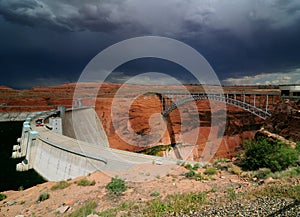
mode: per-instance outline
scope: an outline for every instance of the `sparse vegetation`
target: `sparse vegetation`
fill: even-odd
[[[296,167],[292,167],[287,169],[287,170],[275,172],[276,173],[272,173],[268,176],[272,176],[270,177],[277,179],[282,179],[283,177],[283,179],[292,177],[294,178],[300,176],[300,167],[298,166]]]
[[[298,140],[296,143],[296,149],[298,152],[299,154],[300,152],[300,142]]]
[[[213,167],[207,167],[205,171],[204,170],[204,174],[209,175],[214,175],[218,173],[217,169]]]
[[[239,167],[235,165],[231,164],[228,168],[228,171],[236,175],[240,176],[242,172],[242,169]]]
[[[260,168],[259,170],[255,171],[254,170],[254,174],[253,176],[258,179],[264,179],[266,178],[271,174],[271,170],[268,168]]]
[[[240,158],[240,163],[244,170],[257,170],[260,168],[269,168],[272,172],[279,171],[283,170],[293,165],[298,161],[299,155],[298,151],[294,149],[279,141],[272,142],[265,138],[259,138],[251,142],[249,141],[244,141],[243,147],[245,151],[243,155]]]
[[[110,193],[116,195],[120,195],[127,190],[128,187],[126,185],[124,180],[117,177],[112,177],[111,183],[110,181],[106,186],[106,188],[109,192]]]
[[[40,193],[40,194],[38,198],[37,202],[41,202],[46,200],[50,198],[50,196],[48,192],[44,192]]]
[[[207,180],[209,178],[203,174],[199,172],[196,171],[198,170],[200,166],[197,162],[193,167],[191,164],[184,164],[183,162],[182,166],[189,170],[188,172],[184,174],[185,177],[191,179],[193,179],[197,181]]]
[[[127,202],[126,204],[122,204],[118,207],[106,210],[106,211],[98,213],[98,215],[103,216],[116,216],[117,212],[123,210],[127,210],[126,215],[124,212],[124,216],[150,216],[148,217],[157,216],[169,216],[171,213],[173,217],[179,214],[189,214],[190,211],[200,209],[204,202],[207,196],[206,192],[197,192],[195,193],[189,193],[168,195],[165,200],[161,200],[160,198],[156,198],[147,202],[138,204],[133,202]]]
[[[68,217],[79,217],[86,216],[90,214],[96,213],[95,210],[95,209],[97,206],[97,205],[96,201],[92,200],[88,200],[90,201],[87,201],[78,209],[74,211],[70,214],[69,213]]]
[[[95,185],[96,181],[95,183],[95,180],[89,180],[85,178],[84,178],[80,180],[75,183],[79,186],[91,186]]]
[[[231,188],[227,188],[226,193],[226,195],[229,199],[234,200],[238,197],[237,196],[234,190],[234,188],[230,187]]]
[[[219,164],[220,163],[225,163],[229,162],[229,159],[223,158],[219,158],[215,160],[214,159],[213,165],[215,165],[215,166]]]
[[[266,185],[265,187],[256,189],[248,193],[248,194],[258,196],[280,197],[283,198],[290,198],[300,202],[300,185],[278,185],[274,184],[272,185]]]
[[[157,191],[152,191],[154,192],[151,192],[150,196],[156,197],[160,195],[161,194]]]
[[[0,201],[1,201],[7,198],[7,196],[5,194],[1,193],[0,194]]]
[[[187,163],[188,164],[184,164],[184,167],[189,170],[193,169],[194,171],[194,169],[191,164]]]
[[[199,163],[195,163],[197,164],[194,164],[193,169],[194,170],[198,170],[200,167]]]
[[[69,187],[71,184],[66,181],[60,181],[58,182],[54,185],[51,187],[51,190],[63,189]]]
[[[145,149],[141,151],[140,151],[136,153],[140,153],[148,155],[159,156],[163,156],[163,152],[166,151],[168,151],[172,149],[172,146],[170,145],[159,145],[157,146]]]

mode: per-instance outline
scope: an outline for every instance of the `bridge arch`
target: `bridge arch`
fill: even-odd
[[[235,97],[236,98],[231,98],[227,96],[219,94],[210,94],[200,93],[202,94],[191,95],[193,96],[184,97],[174,102],[172,102],[168,107],[164,106],[162,113],[161,113],[163,117],[167,117],[171,111],[175,110],[177,107],[186,103],[197,100],[210,100],[222,102],[229,104],[247,111],[265,120],[267,117],[271,116],[271,112],[268,109],[268,101],[266,101],[266,104],[265,109],[263,109],[255,105],[249,103],[244,100],[240,100]],[[265,96],[268,98],[268,95]]]

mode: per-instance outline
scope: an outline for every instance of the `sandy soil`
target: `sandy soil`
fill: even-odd
[[[97,211],[100,211],[117,205],[127,200],[142,201],[146,201],[154,198],[150,194],[155,191],[159,192],[163,199],[167,194],[200,191],[208,191],[213,188],[219,191],[225,190],[229,187],[239,188],[243,187],[247,188],[251,183],[242,180],[237,176],[224,171],[219,171],[218,175],[214,175],[212,180],[206,181],[197,181],[186,178],[183,174],[189,171],[183,167],[175,165],[139,165],[139,166],[118,174],[111,174],[100,172],[96,172],[86,177],[87,179],[96,181],[95,186],[78,186],[75,182],[83,178],[81,177],[67,181],[72,184],[65,189],[57,190],[50,190],[56,182],[47,182],[22,191],[7,191],[2,193],[7,194],[7,199],[0,202],[0,217],[13,217],[17,215],[32,216],[44,216],[49,217],[57,215],[57,208],[67,207],[66,215],[79,207],[86,201],[90,199],[95,199],[98,203]],[[111,177],[116,175],[131,180],[136,180],[137,182],[126,182],[129,187],[121,198],[115,201],[108,197],[108,193],[105,187],[107,183],[111,182]],[[36,202],[41,192],[49,192],[50,198],[41,202]],[[205,171],[201,167],[198,172]]]

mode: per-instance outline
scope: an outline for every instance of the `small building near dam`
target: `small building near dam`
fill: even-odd
[[[294,97],[292,96],[300,97],[300,84],[295,84],[293,85],[280,85],[279,87],[281,91],[281,95],[284,96],[289,96]]]

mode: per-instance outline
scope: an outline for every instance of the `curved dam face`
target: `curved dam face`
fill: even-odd
[[[102,124],[93,108],[88,108],[86,109],[75,109],[70,112],[66,112],[62,121],[62,129],[63,135],[82,141],[97,145],[97,144],[105,147],[109,147],[109,143],[105,132],[103,128]]]
[[[19,145],[14,146],[13,158],[24,157],[26,159],[17,165],[17,171],[25,171],[32,168],[47,180],[56,181],[72,178],[89,174],[98,170],[106,172],[118,172],[126,170],[138,164],[153,164],[153,162],[158,161],[162,164],[175,164],[176,162],[171,159],[150,156],[112,149],[109,146],[107,138],[102,126],[101,122],[98,118],[93,108],[81,108],[68,111],[57,118],[50,117],[51,113],[47,112],[35,114],[26,119],[23,125],[22,136],[18,139]],[[44,126],[37,126],[36,121],[41,115],[46,116]],[[58,132],[54,129],[62,130],[65,136]]]
[[[99,122],[99,128],[95,129],[92,128],[91,120],[95,120],[93,109],[89,108],[90,109],[84,109],[76,110],[76,115],[79,118],[72,120],[72,111],[66,112],[63,125],[67,133],[81,132],[76,134],[82,139],[89,142],[80,141],[75,139],[50,130],[44,126],[36,126],[34,117],[28,118],[26,123],[24,121],[22,136],[20,139],[20,145],[14,147],[13,157],[21,157],[25,156],[25,160],[21,163],[17,165],[17,170],[22,171],[33,168],[42,176],[46,179],[54,181],[77,177],[83,175],[90,173],[105,167],[107,163],[106,159],[101,157],[101,153],[105,156],[105,151],[100,148],[108,145],[106,135],[100,132],[101,128],[101,122]],[[78,128],[73,129],[73,126],[78,126]]]

